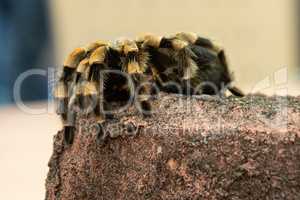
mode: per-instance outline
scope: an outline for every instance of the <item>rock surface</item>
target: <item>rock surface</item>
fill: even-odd
[[[205,100],[194,97],[193,98],[162,94],[154,103],[155,112],[152,117],[144,119],[139,115],[134,107],[130,107],[127,111],[116,114],[114,119],[106,124],[106,129],[112,133],[118,132],[122,135],[114,139],[110,139],[104,144],[97,143],[96,137],[97,129],[92,118],[80,117],[77,122],[77,132],[72,146],[67,146],[63,143],[61,131],[54,138],[54,151],[49,163],[49,171],[46,183],[46,200],[92,200],[159,199],[286,199],[300,199],[300,97],[266,97],[262,95],[247,96],[241,99],[232,97],[222,101],[211,98]],[[138,129],[128,128],[130,123]]]

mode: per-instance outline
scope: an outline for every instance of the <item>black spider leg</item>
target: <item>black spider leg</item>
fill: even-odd
[[[73,111],[69,111],[65,114],[62,114],[62,119],[65,125],[64,126],[63,130],[64,140],[65,144],[70,145],[73,143],[74,138],[76,130],[75,125],[76,113]]]
[[[91,90],[90,89],[90,94],[84,96],[84,103],[86,111],[87,114],[95,119],[97,126],[97,143],[100,144],[104,144],[106,140],[108,134],[105,129],[104,126],[106,119],[104,108],[105,101],[104,96],[105,80],[106,78],[104,73],[102,71],[106,69],[106,64],[104,63],[100,64],[92,64],[88,75],[88,84],[92,84],[95,88]]]
[[[127,71],[133,83],[133,85],[132,86],[129,82],[129,87],[130,89],[135,91],[134,101],[140,113],[145,117],[151,116],[152,107],[151,106],[151,96],[152,90],[153,78],[150,74],[146,74],[146,73],[148,69],[142,69],[142,67],[140,61],[140,56],[142,56],[141,52],[132,52],[127,55],[127,67],[132,63],[136,62],[138,64],[138,68],[140,68],[133,72]]]
[[[232,75],[229,70],[227,61],[225,53],[226,52],[222,49],[220,49],[217,47],[208,39],[201,37],[198,36],[198,37],[194,44],[195,46],[202,47],[206,49],[208,49],[216,53],[217,53],[218,61],[220,65],[219,69],[221,77],[220,80],[224,86],[225,88],[222,89],[221,94],[222,96],[222,92],[224,96],[224,94],[227,89],[234,95],[240,97],[244,96],[244,94],[240,89],[236,87],[231,85],[232,79],[233,81]]]
[[[59,97],[55,97],[57,102],[57,114],[61,115],[62,114],[66,114],[68,111],[68,96],[70,84],[69,84],[72,80],[73,74],[75,70],[72,68],[67,67],[63,67],[63,70],[61,75],[56,86],[56,91],[55,91]]]
[[[103,94],[104,98],[103,103],[103,109],[105,113],[105,117],[108,119],[114,119],[114,113],[115,111],[109,102],[114,101],[127,101],[129,97],[129,95],[126,89],[126,77],[119,73],[122,71],[121,56],[120,52],[117,50],[113,48],[109,48],[109,49],[106,56],[105,62],[108,70],[107,69],[104,75],[103,73]]]
[[[166,49],[167,49],[172,52],[170,56],[175,63],[175,68],[171,74],[166,74],[167,77],[171,78],[172,81],[176,83],[180,84],[180,88],[175,84],[167,84],[164,88],[165,91],[170,92],[180,93],[190,95],[188,94],[193,94],[193,91],[189,79],[184,79],[185,72],[190,66],[189,59],[192,55],[194,53],[187,48],[184,48],[179,50],[175,50],[173,47],[173,40],[176,38],[162,38],[159,48]],[[161,74],[162,79],[165,73],[161,73]]]
[[[123,68],[122,70],[121,54],[117,51],[111,48],[107,55],[108,57],[107,61],[107,65],[109,70],[106,74],[105,85],[108,86],[104,88],[104,94],[106,102],[114,101],[114,102],[118,101],[119,102],[126,101],[125,102],[129,99],[129,95],[126,87],[127,81],[127,79],[122,72],[124,72]],[[110,109],[110,106],[106,104],[104,107],[106,109]]]
[[[68,107],[69,101],[69,94],[71,91],[71,86],[72,80],[74,76],[73,76],[75,69],[67,67],[64,67],[63,70],[62,74],[59,80],[58,84],[61,85],[58,92],[62,94],[62,96],[61,97],[57,99],[57,112],[61,117],[63,125],[63,131],[64,141],[66,145],[70,145],[73,143],[75,132],[75,125],[76,113]]]
[[[176,52],[176,56],[178,64],[178,74],[180,78],[180,82],[182,87],[182,90],[183,94],[188,95],[192,95],[196,92],[194,92],[194,87],[193,80],[196,78],[198,69],[197,68],[196,64],[193,59],[195,57],[196,57],[194,53],[190,48],[191,47],[187,46],[182,49],[178,50],[178,52]]]
[[[200,91],[197,90],[198,94],[217,95],[221,97],[222,95],[222,88],[223,84],[225,84],[230,81],[225,76],[229,76],[227,68],[224,67],[220,61],[218,57],[218,55],[206,48],[198,45],[194,45],[190,44],[190,48],[193,52],[195,56],[192,56],[192,58],[197,65],[199,70],[198,71],[198,75],[197,77],[200,82],[198,83],[201,87]]]
[[[155,82],[161,91],[169,93],[173,93],[182,94],[183,92],[182,86],[180,85],[181,81],[180,77],[180,73],[178,65],[178,60],[176,51],[172,48],[172,44],[170,39],[163,38],[159,48],[149,47],[148,49],[150,56],[150,68],[154,68],[155,76]]]
[[[57,114],[60,115],[63,125],[63,131],[64,141],[67,145],[71,145],[73,142],[73,140],[75,132],[75,123],[76,113],[72,110],[68,109],[68,100],[69,99],[65,98],[62,100],[58,100],[58,109]],[[62,111],[63,108],[66,111]],[[64,105],[61,105],[62,104]]]
[[[88,81],[92,83],[95,83],[96,89],[96,96],[92,99],[95,99],[97,103],[95,104],[93,112],[94,111],[96,115],[96,116],[105,119],[105,116],[103,112],[105,110],[103,110],[105,99],[104,101],[104,96],[103,92],[105,87],[106,76],[103,72],[106,68],[105,64],[104,63],[102,64],[94,64],[91,66],[91,70],[88,77]],[[86,105],[87,106],[91,103],[87,102]],[[92,100],[88,98],[87,100]]]
[[[83,112],[86,114],[89,114],[94,111],[95,108],[101,92],[99,90],[101,89],[99,88],[100,82],[100,71],[105,68],[104,64],[92,64],[88,72],[87,80],[84,84],[83,89],[84,90],[83,93],[84,93],[82,99]]]
[[[64,98],[63,100],[57,100],[59,101],[63,101],[63,103],[60,103],[58,102],[59,111],[57,111],[57,112],[61,117],[63,125],[63,129],[64,141],[67,145],[71,145],[73,142],[73,140],[75,132],[75,125],[76,113],[73,109],[69,109],[67,105],[68,105],[68,98]],[[60,104],[64,104],[63,105],[62,108]],[[61,110],[64,109],[64,111]]]
[[[220,62],[220,63],[223,67],[224,71],[223,70],[222,80],[226,88],[224,89],[227,89],[234,95],[238,97],[243,97],[245,95],[242,90],[241,90],[237,87],[233,86],[230,84],[232,81],[232,76],[229,71],[228,63],[226,57],[225,52],[226,51],[222,50],[218,53],[218,58]]]
[[[75,126],[76,112],[73,110],[69,108],[69,99],[73,91],[73,86],[74,72],[75,72],[77,68],[79,63],[85,57],[86,53],[84,49],[82,48],[77,48],[68,56],[64,63],[62,75],[61,74],[60,79],[56,88],[55,96],[58,100],[58,108],[57,113],[61,116],[63,124],[64,140],[67,144],[72,144],[75,132]]]
[[[151,107],[151,103],[152,85],[153,81],[152,80],[152,76],[144,74],[140,73],[142,74],[136,74],[132,75],[136,85],[137,85],[137,88],[139,88],[137,95],[137,100],[136,100],[138,104],[137,105],[140,113],[142,113],[144,117],[147,117],[151,115],[152,108]]]
[[[83,98],[82,88],[86,80],[84,79],[83,74],[85,72],[76,72],[74,78],[74,83],[73,81],[74,87],[73,85],[73,90],[69,103],[68,102],[69,109],[79,110],[83,110],[84,108],[83,102],[84,96]]]

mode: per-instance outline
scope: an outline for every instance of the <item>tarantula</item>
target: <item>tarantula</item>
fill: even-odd
[[[243,93],[237,88],[230,85],[232,79],[229,72],[224,50],[213,44],[210,40],[199,37],[193,33],[178,33],[172,36],[166,37],[155,36],[150,34],[140,37],[135,40],[131,40],[127,39],[119,40],[113,45],[104,41],[99,41],[91,44],[84,48],[77,48],[68,56],[64,64],[63,71],[55,90],[54,95],[58,102],[57,114],[61,115],[64,128],[64,138],[67,144],[71,144],[73,140],[75,128],[74,124],[77,112],[75,108],[80,108],[85,114],[95,116],[96,121],[99,125],[99,140],[104,141],[107,136],[103,129],[102,125],[108,116],[105,114],[106,109],[110,106],[108,102],[119,101],[128,101],[132,96],[138,109],[145,116],[151,115],[151,102],[153,91],[153,86],[157,85],[161,91],[186,94],[188,95],[197,94],[222,95],[225,85],[235,96],[243,96]]]

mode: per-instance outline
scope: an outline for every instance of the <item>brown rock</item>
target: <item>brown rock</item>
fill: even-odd
[[[87,200],[106,199],[110,200],[141,199],[275,199],[300,199],[300,123],[300,97],[267,97],[260,95],[248,96],[241,99],[230,97],[223,101],[207,101],[194,98],[183,97],[162,94],[154,103],[155,112],[151,118],[142,119],[133,106],[126,112],[116,114],[115,119],[105,125],[108,130],[118,130],[121,136],[114,139],[110,139],[103,145],[97,144],[94,120],[83,117],[78,119],[76,136],[73,145],[69,147],[65,146],[62,139],[62,133],[58,132],[54,139],[54,151],[49,163],[50,168],[46,182],[46,200]],[[123,128],[129,121],[138,127],[138,134],[134,135]]]

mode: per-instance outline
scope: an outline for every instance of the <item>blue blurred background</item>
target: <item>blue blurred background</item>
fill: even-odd
[[[13,103],[13,89],[14,83],[17,77],[28,69],[43,69],[47,70],[47,68],[53,66],[54,60],[53,53],[52,42],[48,4],[46,0],[0,0],[0,104],[6,104]],[[47,84],[47,77],[38,75],[34,75],[27,78],[22,85],[21,92],[21,96],[24,101],[32,101],[46,99],[48,95]]]

